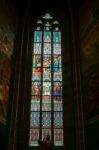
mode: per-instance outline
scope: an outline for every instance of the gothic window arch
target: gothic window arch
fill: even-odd
[[[38,139],[44,140],[43,139],[48,133],[50,136],[52,141],[54,141],[54,145],[57,146],[63,146],[63,105],[62,84],[62,59],[61,34],[60,25],[59,21],[55,18],[49,13],[45,13],[44,15],[37,19],[36,23],[35,24],[33,40],[33,51],[32,72],[32,76],[31,83],[32,81],[31,92],[31,97],[30,118],[30,127],[29,142],[29,146],[38,146]]]

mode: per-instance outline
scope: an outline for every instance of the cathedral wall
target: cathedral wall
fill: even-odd
[[[17,26],[17,17],[16,10],[14,5],[15,4],[5,0],[1,0],[0,3],[0,149],[5,149],[7,134],[7,125],[8,119],[7,121],[8,112],[9,100],[10,102],[9,95],[10,84],[11,74],[12,60],[14,49],[14,42],[16,34]]]
[[[99,149],[99,145],[98,140],[99,140],[99,136],[97,131],[99,131],[99,1],[96,0],[92,1],[94,0],[89,1],[87,0],[81,8],[80,11],[79,15],[80,25],[80,35],[81,53],[81,66],[83,85],[84,95],[84,99],[85,119],[87,129],[86,133],[87,137],[87,140],[88,150]]]

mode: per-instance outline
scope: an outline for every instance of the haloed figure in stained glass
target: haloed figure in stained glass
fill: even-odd
[[[54,85],[54,96],[55,100],[59,100],[58,101],[62,99],[60,99],[61,93],[61,86],[60,82],[56,82]]]
[[[34,29],[33,51],[32,79],[31,96],[31,115],[30,120],[31,124],[30,131],[30,137],[29,146],[39,146],[38,141],[38,139],[43,140],[45,134],[47,136],[47,132],[50,135],[50,140],[53,140],[54,145],[57,146],[63,146],[63,117],[63,113],[62,92],[62,64],[61,60],[62,58],[61,53],[62,55],[61,44],[61,34],[59,22],[57,21],[55,17],[51,16],[50,13],[46,13],[38,19],[35,24]],[[52,147],[49,148],[49,144],[44,144],[46,145],[44,150],[52,150]],[[45,140],[49,140],[49,138],[49,137],[46,137],[47,139]]]
[[[60,60],[59,56],[57,56],[54,58],[53,69],[56,73],[57,72],[59,71],[60,65]]]

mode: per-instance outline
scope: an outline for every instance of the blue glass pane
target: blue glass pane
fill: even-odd
[[[54,82],[53,93],[54,91],[54,99],[61,101],[60,100],[60,96],[62,96],[62,83],[60,82]]]
[[[33,127],[39,127],[39,120],[40,116],[39,112],[31,112],[30,117],[30,126]]]
[[[51,95],[51,82],[43,82],[43,95]]]
[[[54,42],[56,43],[61,42],[61,37],[60,32],[55,32],[53,33],[54,35]]]
[[[51,81],[51,69],[49,68],[43,68],[43,81]]]
[[[63,125],[63,113],[61,112],[54,112],[54,128],[59,127],[60,129]]]
[[[51,127],[51,112],[42,112],[42,127],[45,128]]]
[[[41,54],[41,43],[34,43],[34,54]]]
[[[56,43],[52,46],[54,46],[54,50],[53,53],[59,55],[61,54],[61,44]]]
[[[43,62],[43,67],[51,67],[51,55],[44,55]]]
[[[51,42],[51,32],[47,31],[45,32],[44,33],[44,42]]]
[[[35,31],[34,38],[34,42],[41,42],[42,40],[42,32],[40,31]]]
[[[51,44],[49,43],[44,43],[44,54],[51,54]]]

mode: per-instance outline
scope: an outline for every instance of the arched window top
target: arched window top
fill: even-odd
[[[35,23],[35,29],[38,30],[54,30],[58,31],[59,29],[59,25],[60,27],[59,22],[59,21],[49,13],[45,13],[45,14],[38,18]]]

